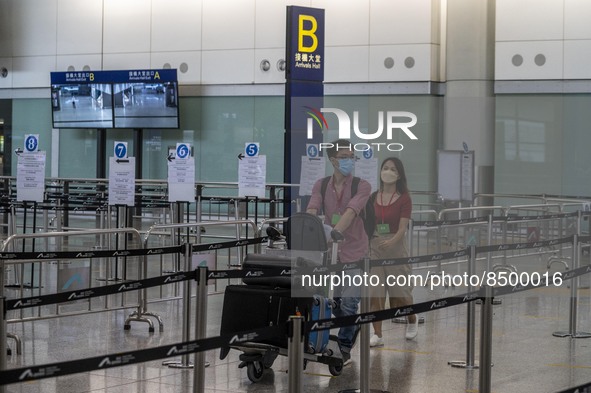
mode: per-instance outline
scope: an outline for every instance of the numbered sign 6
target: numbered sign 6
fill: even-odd
[[[189,144],[183,143],[177,143],[176,150],[176,158],[181,159],[185,159],[189,157],[190,156],[191,148]]]

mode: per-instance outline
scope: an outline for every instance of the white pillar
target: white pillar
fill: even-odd
[[[475,193],[494,193],[494,143],[495,121],[494,78],[495,18],[495,0],[448,0],[447,5],[445,66],[447,77],[444,111],[444,132],[443,149],[448,150],[462,150],[464,141],[475,153]]]

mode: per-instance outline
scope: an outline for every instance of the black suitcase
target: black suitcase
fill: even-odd
[[[299,267],[315,267],[320,265],[316,261],[298,256],[281,255],[276,253],[266,254],[259,254],[251,253],[246,255],[242,265],[242,269],[260,269],[264,271],[267,269],[272,270],[282,269],[289,273],[286,275],[274,275],[257,277],[255,272],[252,276],[244,277],[242,280],[243,283],[249,285],[257,285],[284,288],[291,288],[292,284],[299,285],[301,278],[291,275],[291,269]]]
[[[236,332],[270,326],[277,326],[286,327],[288,319],[298,311],[307,319],[312,307],[313,298],[291,298],[291,289],[283,288],[275,288],[267,286],[243,285],[229,285],[225,290],[222,317],[220,331],[221,335],[230,334]],[[277,337],[262,342],[282,348],[287,348],[287,330]]]
[[[276,269],[281,268],[290,271],[292,267],[300,265],[297,258],[294,258],[286,256],[269,254],[251,254],[246,255],[242,265],[243,269],[255,268],[264,270],[268,268]],[[252,276],[242,278],[243,283],[249,285],[259,285],[284,288],[291,288],[291,278],[290,274],[285,276],[264,276],[260,277]]]

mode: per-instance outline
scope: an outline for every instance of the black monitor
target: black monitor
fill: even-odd
[[[114,128],[179,128],[177,82],[135,82],[129,83],[114,84]]]
[[[51,89],[52,115],[53,121],[53,128],[112,128],[113,122],[112,90],[110,84],[52,84]]]
[[[89,71],[85,72],[59,72],[51,73],[51,99],[53,128],[124,128],[135,129],[140,128],[175,129],[179,128],[178,85],[176,70],[160,70]]]

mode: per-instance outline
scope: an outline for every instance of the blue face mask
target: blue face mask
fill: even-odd
[[[339,165],[339,171],[345,176],[347,176],[351,174],[353,170],[354,166],[354,160],[350,158],[341,158],[343,159],[338,159]]]

